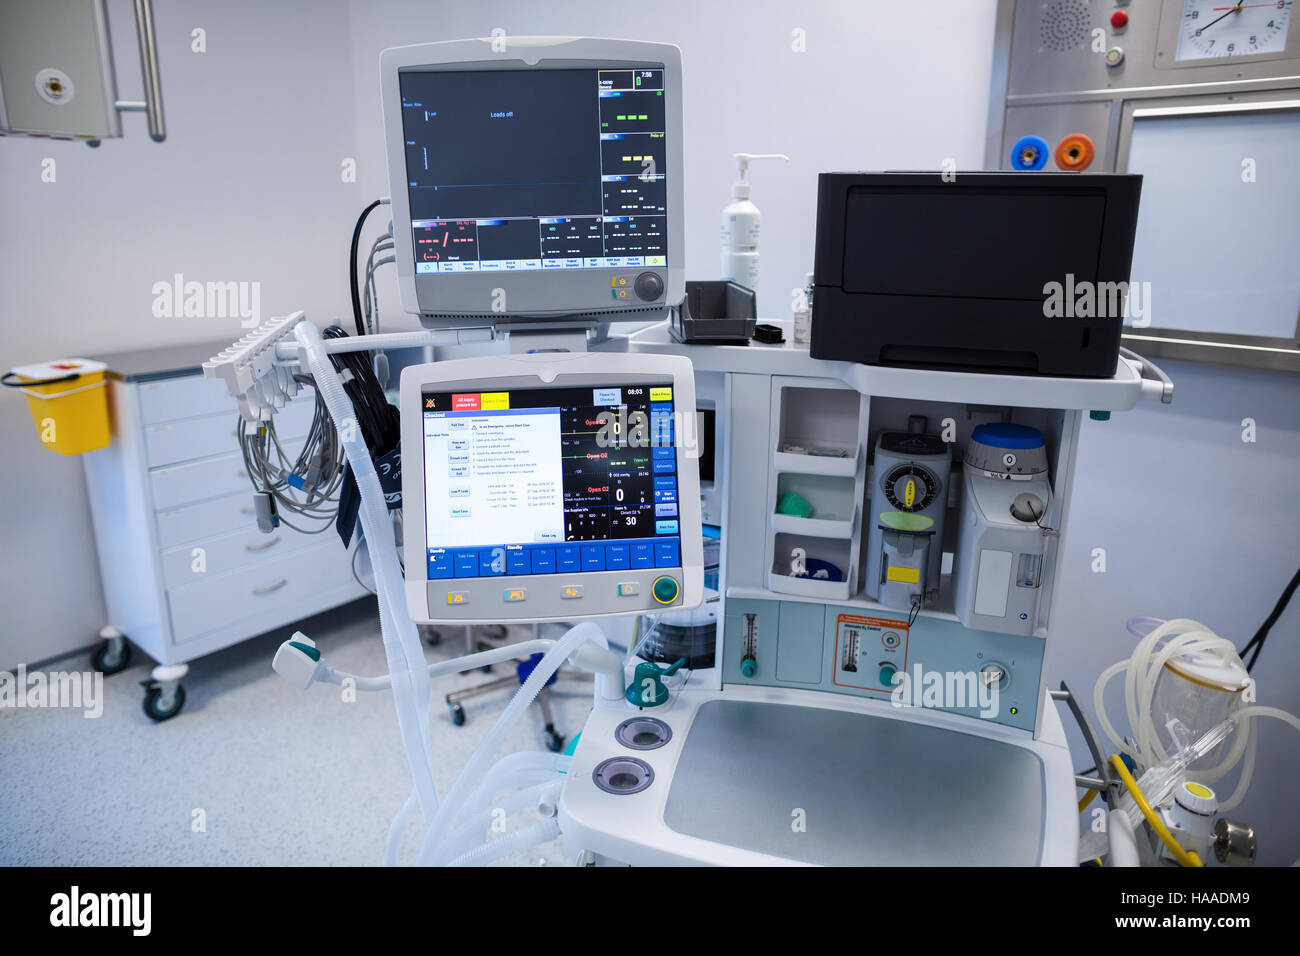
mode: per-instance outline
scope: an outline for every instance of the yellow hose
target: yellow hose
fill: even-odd
[[[1078,802],[1078,810],[1081,814],[1097,795],[1099,791],[1095,790],[1088,790]]]
[[[1118,754],[1111,754],[1111,763],[1148,823],[1170,852],[1182,866],[1200,867],[1205,865],[1194,851],[1186,851],[1177,842],[1141,792],[1136,782]]]

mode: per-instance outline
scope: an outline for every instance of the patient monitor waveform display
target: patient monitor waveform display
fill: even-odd
[[[422,391],[426,535],[429,580],[681,567],[677,473],[673,429],[673,387],[668,384],[538,388],[485,392]]]
[[[404,144],[416,274],[667,266],[667,248],[665,71],[661,68],[454,71],[404,70],[400,74]]]

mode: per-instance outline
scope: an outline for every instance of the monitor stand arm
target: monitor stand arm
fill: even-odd
[[[513,330],[505,328],[508,353],[517,354],[544,352],[587,352],[588,332],[592,327],[589,323],[584,324],[575,323],[541,329],[529,326],[517,327]],[[497,334],[502,332],[502,326],[497,326]]]

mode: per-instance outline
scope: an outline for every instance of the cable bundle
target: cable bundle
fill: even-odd
[[[275,419],[264,422],[249,422],[241,416],[238,420],[237,431],[246,470],[256,491],[273,502],[268,517],[275,516],[288,527],[306,534],[317,534],[328,528],[335,518],[344,471],[344,454],[327,408],[317,391],[311,426],[299,452],[295,457],[285,450],[276,432]],[[301,526],[288,520],[286,513],[320,523],[317,527]],[[295,375],[294,379],[300,384],[314,387],[314,379],[305,375]]]

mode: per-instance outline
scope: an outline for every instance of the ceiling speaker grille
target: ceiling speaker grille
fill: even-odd
[[[1079,48],[1086,43],[1091,25],[1091,12],[1086,0],[1057,0],[1045,7],[1040,26],[1040,40],[1045,49],[1057,52],[1065,52]]]

